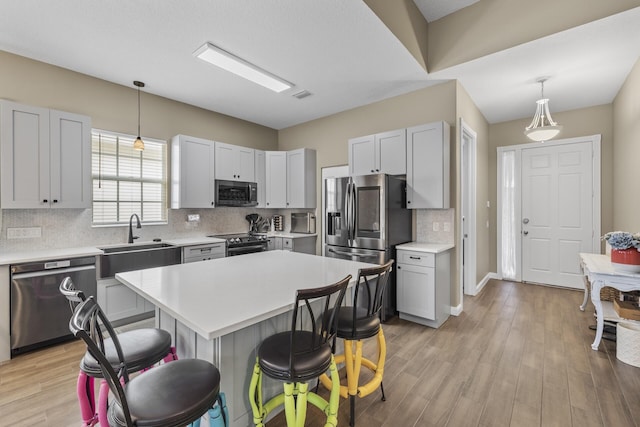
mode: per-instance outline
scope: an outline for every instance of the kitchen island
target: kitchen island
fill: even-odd
[[[285,251],[270,251],[201,262],[140,270],[117,274],[117,279],[156,306],[156,325],[171,334],[180,358],[198,358],[210,361],[220,369],[222,381],[220,390],[226,393],[231,426],[249,426],[252,419],[248,395],[249,382],[258,347],[264,338],[278,332],[289,330],[291,326],[290,312],[293,307],[296,289],[320,287],[337,282],[349,274],[353,276],[350,286],[354,284],[360,268],[371,267],[371,264]],[[282,384],[264,377],[264,400],[282,391]]]

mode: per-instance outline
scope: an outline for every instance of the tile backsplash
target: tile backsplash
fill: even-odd
[[[11,251],[20,251],[106,245],[111,244],[126,243],[128,236],[128,226],[92,226],[92,209],[0,209],[0,253]],[[275,210],[244,208],[218,208],[216,209],[192,209],[168,210],[168,224],[156,225],[143,225],[141,229],[134,229],[134,234],[139,236],[139,241],[150,241],[155,238],[166,239],[180,237],[198,237],[215,234],[248,232],[249,225],[245,218],[247,214],[255,212],[264,217],[270,218],[275,214],[286,214],[285,230],[288,230],[288,218],[289,210],[281,212]],[[36,238],[18,238],[8,239],[7,229],[39,227],[42,235]],[[189,214],[199,214],[201,220],[192,222],[187,221]]]
[[[416,211],[416,216],[415,239],[417,242],[428,243],[443,243],[454,244],[455,240],[454,224],[455,218],[455,209],[422,209]]]

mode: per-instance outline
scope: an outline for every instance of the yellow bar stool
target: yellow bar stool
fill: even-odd
[[[291,330],[273,335],[265,339],[260,345],[249,388],[249,400],[252,408],[254,425],[262,427],[268,414],[281,405],[284,405],[287,427],[304,427],[308,402],[325,412],[326,418],[325,427],[335,427],[337,423],[337,416],[339,401],[339,378],[331,347],[336,328],[336,309],[341,305],[348,283],[352,276],[350,275],[336,283],[325,287],[297,291],[291,326]],[[308,389],[308,382],[329,371],[335,386],[328,401]],[[263,404],[262,391],[263,374],[273,379],[284,381],[284,391]]]
[[[392,265],[395,260],[391,260],[382,266],[359,270],[358,279],[354,292],[353,306],[339,307],[337,337],[344,339],[344,354],[335,355],[336,364],[344,363],[347,376],[347,385],[340,385],[340,395],[344,398],[350,397],[350,426],[355,426],[355,396],[364,397],[372,393],[379,387],[382,393],[381,400],[385,400],[384,390],[382,382],[386,357],[386,343],[380,321],[380,312]],[[378,352],[378,360],[374,362],[362,356],[363,339],[377,336]],[[359,385],[360,370],[363,366],[373,372],[373,377],[367,384]],[[320,376],[320,382],[333,393],[335,384],[325,374]]]

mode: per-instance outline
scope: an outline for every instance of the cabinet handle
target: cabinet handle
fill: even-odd
[[[54,198],[53,203],[58,203],[58,201],[59,200],[55,199]]]
[[[407,204],[410,204],[412,202],[409,200],[408,199]]]
[[[373,173],[374,171],[372,168],[371,172]]]
[[[48,203],[48,199],[43,199],[43,203]]]
[[[269,202],[267,202],[266,204],[268,207],[269,203]]]
[[[376,169],[376,172],[379,172],[379,169]]]
[[[397,269],[401,269],[401,266],[399,265],[398,264]]]
[[[289,202],[287,202],[286,205],[289,206]]]
[[[416,260],[420,260],[422,258],[420,257],[411,256],[408,258]]]
[[[212,207],[214,205],[214,201],[212,201],[211,203]]]

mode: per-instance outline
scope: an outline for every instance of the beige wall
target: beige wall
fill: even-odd
[[[539,0],[535,1],[525,0],[482,0],[460,11],[430,23],[428,29],[428,71],[433,72],[515,46],[639,6],[640,0],[621,0],[611,1],[589,0]]]
[[[613,212],[613,222],[610,227],[603,228],[603,232],[618,230],[624,230],[632,232],[640,232],[640,200],[637,189],[639,163],[640,157],[640,60],[638,60],[626,80],[615,99],[613,105],[614,129],[613,170],[613,199],[615,208]]]
[[[477,134],[476,157],[476,275],[476,283],[480,283],[488,273],[495,271],[491,268],[488,250],[490,240],[489,235],[490,229],[485,226],[490,219],[490,211],[486,208],[486,203],[489,198],[489,189],[490,185],[489,178],[489,125],[462,85],[458,84],[457,97],[458,117],[463,119]],[[458,122],[456,129],[456,153],[458,165],[460,161],[460,127]],[[459,181],[456,185],[457,206],[461,206],[461,194]],[[461,213],[458,208],[456,215],[456,235],[460,236],[459,226]]]
[[[126,87],[23,57],[0,51],[0,97],[24,104],[50,108],[87,115],[92,117],[92,127],[129,134],[137,134],[137,94],[135,86]],[[143,136],[167,140],[180,133],[229,143],[263,149],[277,149],[277,131],[273,129],[143,92],[141,96],[141,132]],[[141,77],[132,72],[132,79]]]
[[[562,132],[556,139],[577,137],[597,134],[601,134],[601,230],[611,230],[613,222],[613,157],[614,147],[613,104],[592,107],[558,113],[551,111],[554,120],[563,126]],[[489,199],[491,203],[489,239],[490,268],[495,272],[497,271],[496,248],[496,217],[497,167],[497,147],[522,144],[531,142],[523,133],[525,127],[529,125],[531,118],[524,119],[489,125]]]

